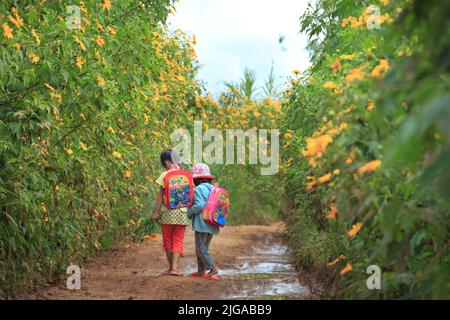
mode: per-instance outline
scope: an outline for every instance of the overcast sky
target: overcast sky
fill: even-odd
[[[216,96],[224,88],[223,81],[238,81],[247,65],[257,73],[258,86],[262,86],[270,71],[272,60],[274,64],[274,68],[279,84],[283,84],[294,69],[305,70],[309,62],[306,50],[306,37],[299,34],[299,18],[306,8],[307,0],[180,0],[176,6],[176,14],[170,17],[169,22],[172,29],[181,29],[189,34],[195,34],[197,39],[197,54],[202,65],[199,78],[207,83],[207,89]],[[284,37],[284,42],[280,45],[279,40],[280,36]]]

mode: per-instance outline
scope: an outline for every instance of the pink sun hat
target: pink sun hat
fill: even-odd
[[[203,163],[197,163],[192,167],[192,171],[193,179],[204,178],[211,179],[215,179],[215,176],[211,175],[210,173],[210,169],[208,165]]]

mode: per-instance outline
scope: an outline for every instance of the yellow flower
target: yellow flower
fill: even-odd
[[[337,216],[338,212],[337,210],[337,206],[334,204],[330,206],[330,209],[327,214],[326,217],[329,220],[335,220]]]
[[[387,60],[383,59],[381,61],[380,59],[379,65],[378,65],[372,70],[371,75],[372,78],[379,79],[383,78],[385,74],[388,70],[389,68],[389,64]]]
[[[8,18],[10,21],[11,22],[19,29],[21,25],[21,21],[18,20],[10,15],[9,14]]]
[[[36,39],[34,40],[39,44],[41,43],[40,39],[35,30],[36,29],[32,29],[31,34],[32,32],[32,36]]]
[[[124,174],[125,179],[126,178],[130,178],[131,177],[131,173],[130,170],[126,170]]]
[[[307,150],[302,151],[302,154],[306,157],[312,157],[314,156],[321,157],[325,151],[329,143],[331,143],[333,140],[331,136],[327,134],[320,136],[316,138],[306,138],[307,146]]]
[[[68,155],[72,155],[74,153],[72,149],[68,148],[70,149],[66,149],[66,151]]]
[[[47,212],[47,209],[45,203],[41,203],[40,206],[41,210],[45,212]]]
[[[86,51],[86,47],[82,41],[76,36],[74,36],[75,41],[79,46],[82,51]]]
[[[395,21],[390,17],[390,15],[388,13],[386,13],[380,17],[380,23],[388,22],[386,23],[391,24]]]
[[[352,163],[355,157],[355,153],[353,152],[352,151],[346,160],[346,163],[347,165]]]
[[[23,20],[20,18],[18,10],[16,7],[14,7],[12,8],[12,12],[14,16],[14,17],[10,15],[9,14],[8,18],[18,29],[23,25]]]
[[[332,65],[332,68],[334,72],[338,71],[341,67],[341,64],[339,60],[335,60]]]
[[[377,169],[381,166],[382,162],[379,160],[375,160],[370,162],[369,162],[364,165],[364,166],[359,169],[359,174],[361,175],[365,173],[371,172]]]
[[[347,263],[345,267],[340,271],[340,275],[343,275],[351,271],[352,270],[352,266],[351,263]]]
[[[3,23],[2,27],[3,29],[4,36],[9,39],[10,39],[14,38],[13,34],[13,30],[11,29],[7,23]]]
[[[103,9],[104,10],[108,10],[108,12],[111,8],[111,4],[110,0],[104,0],[103,3],[102,7]]]
[[[341,131],[345,130],[348,126],[348,124],[344,122],[345,123],[341,123],[338,129],[340,131]]]
[[[356,80],[360,80],[364,79],[365,75],[365,73],[360,69],[362,68],[355,68],[351,70],[350,71],[345,78],[346,81],[350,83]]]
[[[104,27],[97,21],[96,24],[99,30],[104,33],[105,31]]]
[[[351,28],[356,28],[363,25],[364,24],[364,20],[360,16],[359,19],[351,16],[350,17],[344,18],[341,23],[341,27],[346,28],[349,24]]]
[[[110,125],[107,129],[107,131],[111,133],[111,134],[115,134],[115,131]]]
[[[81,70],[83,66],[84,62],[83,58],[81,56],[77,56],[76,59],[76,66]]]
[[[105,40],[101,37],[99,35],[96,39],[96,42],[99,46],[103,46],[105,44]]]
[[[384,6],[388,6],[390,2],[390,0],[380,0],[380,1]]]
[[[132,218],[129,222],[130,225],[135,225],[135,223],[133,219]]]
[[[55,91],[55,88],[48,84],[49,83],[44,83],[44,86],[48,89],[52,91]]]
[[[340,174],[340,170],[338,169],[336,169],[333,171],[333,175],[339,175]]]
[[[113,36],[115,36],[117,32],[116,32],[115,28],[114,28],[111,26],[107,26],[108,29]]]
[[[30,57],[32,63],[34,64],[38,64],[40,62],[40,58],[36,55],[33,53],[32,52],[29,56],[29,59]]]
[[[343,55],[339,57],[341,58],[339,59],[344,60],[352,60],[354,56],[352,55]]]
[[[411,49],[408,47],[406,49],[406,54],[408,57],[412,55]]]
[[[362,223],[360,222],[355,224],[354,224],[351,229],[351,230],[348,231],[347,234],[349,238],[353,238],[360,230],[362,227]]]
[[[98,76],[97,80],[98,84],[100,87],[104,86],[105,82],[105,79],[103,77],[99,76]]]
[[[336,89],[339,87],[333,82],[326,82],[323,87],[329,89]]]
[[[122,156],[119,152],[115,151],[112,152],[113,157],[117,158],[121,158]]]
[[[61,95],[56,93],[51,92],[50,94],[51,98],[52,98],[57,101],[60,102],[61,102]]]
[[[354,17],[346,17],[348,18],[344,18],[341,23],[341,27],[345,28],[348,25],[352,22],[356,21],[356,18]]]
[[[17,52],[20,51],[21,47],[22,46],[18,43],[17,42],[14,46]]]
[[[325,183],[329,182],[331,180],[332,176],[332,175],[333,174],[330,173],[326,174],[322,176],[317,179],[318,183],[322,184]]]
[[[306,190],[311,190],[317,183],[317,181],[313,181],[313,182],[308,183],[306,187]]]
[[[317,167],[317,163],[313,157],[311,157],[310,159],[309,157],[308,163],[312,168],[316,168]]]
[[[295,75],[299,75],[301,73],[300,70],[294,70],[291,72]]]
[[[341,254],[340,256],[331,262],[327,264],[327,265],[331,267],[336,265],[337,264],[341,261],[346,259],[346,257],[345,256]]]
[[[87,145],[80,141],[80,143],[79,143],[82,150],[87,151],[88,151]]]
[[[367,106],[367,110],[370,111],[371,111],[375,108],[375,104],[371,101],[369,101]]]
[[[157,240],[158,236],[159,235],[152,233],[154,234],[148,235],[144,235],[143,239],[146,240]]]

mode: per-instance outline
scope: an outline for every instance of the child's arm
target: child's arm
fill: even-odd
[[[161,207],[163,203],[162,198],[163,194],[163,190],[161,187],[160,190],[156,197],[156,203],[154,207],[151,215],[151,219],[155,220],[158,219]]]
[[[188,208],[188,217],[191,218],[195,215],[201,213],[205,207],[206,205],[205,201],[204,201],[202,196],[200,193],[200,188],[196,188],[194,194],[194,202],[192,206]]]

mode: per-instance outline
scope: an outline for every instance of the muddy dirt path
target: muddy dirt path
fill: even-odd
[[[309,290],[299,279],[299,275],[292,266],[288,249],[283,240],[282,223],[276,223],[268,226],[240,226],[224,228],[219,236],[213,238],[211,245],[211,253],[220,269],[221,281],[214,281],[197,278],[161,275],[162,271],[167,269],[165,257],[161,249],[161,237],[138,244],[129,242],[121,243],[112,251],[102,253],[82,270],[81,290],[67,290],[64,282],[60,286],[50,287],[41,291],[36,298],[45,299],[172,299],[180,300],[187,299],[309,299],[314,298]],[[197,270],[194,249],[194,235],[188,226],[185,241],[185,256],[182,260],[184,276]]]

